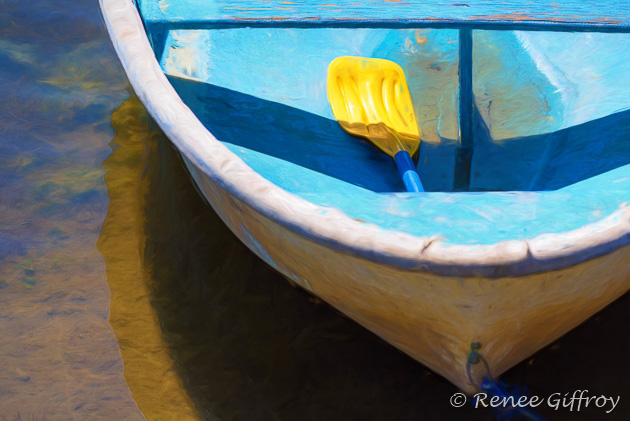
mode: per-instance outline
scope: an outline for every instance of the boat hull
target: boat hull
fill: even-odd
[[[486,245],[448,244],[428,236],[416,236],[398,231],[385,229],[350,216],[337,209],[317,205],[284,190],[255,172],[210,133],[178,95],[155,59],[139,16],[131,0],[100,0],[111,38],[134,89],[150,113],[181,153],[195,182],[209,203],[240,239],[260,257],[288,278],[449,380],[466,392],[473,392],[483,374],[497,376],[562,335],[626,292],[630,286],[629,246],[630,210],[624,205],[598,222],[580,229],[516,241],[504,241]],[[467,372],[472,343],[481,343],[481,353],[492,373],[474,370],[472,382]],[[609,182],[618,184],[627,179],[622,177]],[[541,209],[533,209],[534,217]]]
[[[482,277],[448,277],[421,270],[406,270],[373,261],[323,245],[293,231],[263,215],[222,188],[189,160],[185,159],[188,169],[203,195],[237,237],[255,253],[291,281],[317,296],[396,347],[449,380],[465,392],[473,393],[475,388],[468,378],[467,365],[472,343],[482,343],[481,354],[486,360],[494,377],[499,375],[581,323],[627,291],[630,277],[630,247],[624,246],[608,254],[564,269],[531,274],[526,276],[489,279]]]

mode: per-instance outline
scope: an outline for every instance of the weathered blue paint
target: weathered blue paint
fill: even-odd
[[[217,138],[234,146],[240,156],[249,161],[266,156],[273,157],[268,170],[274,173],[274,179],[284,179],[296,189],[309,188],[303,184],[311,181],[292,173],[294,167],[304,168],[315,174],[322,174],[368,190],[379,192],[404,191],[405,187],[390,157],[369,143],[346,134],[336,121],[281,104],[207,84],[171,78],[171,82],[186,103]],[[282,162],[293,164],[283,167]]]
[[[169,29],[163,25],[153,25],[147,24],[146,26],[148,37],[154,52],[157,60],[159,61],[165,48],[166,41],[169,34]]]
[[[517,138],[555,131],[574,126],[627,109],[630,79],[630,36],[626,34],[581,34],[542,32],[518,32],[474,31],[474,86],[475,101],[495,140]]]
[[[171,78],[176,90],[213,134],[257,172],[277,185],[316,204],[342,210],[351,217],[375,224],[385,229],[393,229],[421,236],[439,235],[451,244],[491,244],[499,241],[530,238],[546,233],[566,232],[600,220],[613,212],[623,203],[630,200],[630,165],[623,166],[554,191],[529,192],[439,193],[380,193],[370,187],[403,189],[389,157],[378,163],[384,154],[371,146],[350,137],[333,121],[289,107],[201,83]],[[349,154],[358,154],[352,165],[341,164]],[[583,162],[576,162],[570,169],[578,173]],[[320,137],[327,131],[329,139],[321,144]],[[511,181],[519,181],[519,175],[512,172]],[[327,156],[328,166],[324,165],[321,156]],[[501,164],[507,168],[515,164],[510,162]],[[367,181],[371,184],[361,186],[359,180]],[[269,117],[261,125],[260,116]],[[286,145],[292,145],[293,156]],[[316,147],[315,151],[309,153],[310,147]],[[630,161],[630,153],[625,160]]]
[[[566,232],[597,221],[617,210],[620,205],[630,199],[630,166],[626,166],[556,191],[534,192],[438,193],[428,193],[421,195],[407,193],[389,194],[378,194],[273,157],[228,144],[231,150],[238,154],[255,170],[279,186],[308,200],[319,205],[340,209],[353,218],[378,225],[384,229],[392,229],[422,236],[437,236],[452,244],[493,244],[500,241],[528,239],[542,234]]]
[[[550,131],[574,126],[627,109],[629,105],[628,96],[630,81],[630,35],[601,34],[595,33],[589,34],[553,33],[543,32],[537,33],[517,32],[516,36],[523,53],[530,57],[535,64],[537,70],[549,80],[563,106],[563,112],[554,117],[558,124],[550,127]]]
[[[630,108],[630,60],[624,60],[630,47],[630,36],[613,34],[581,34],[474,31],[474,113],[472,117],[476,142],[475,154],[471,161],[471,190],[535,190],[556,189],[628,163],[626,148],[629,129],[623,111]],[[423,132],[418,164],[425,188],[430,191],[449,191],[453,189],[456,163],[461,156],[457,138],[458,90],[458,32],[453,30],[341,30],[243,29],[200,31],[171,31],[162,64],[168,73],[207,82],[267,100],[280,103],[329,119],[332,128],[335,124],[325,93],[326,68],[331,60],[340,55],[359,55],[390,59],[401,65],[405,71],[417,116]],[[342,164],[332,175],[375,191],[403,190],[397,182],[387,178],[394,172],[388,157],[365,157],[367,145],[348,136],[341,141],[342,148],[363,148],[365,152],[348,152],[366,179],[383,177],[383,181],[360,182],[342,174]],[[300,146],[300,128],[294,123],[296,138],[274,152],[274,143],[261,141],[265,151],[309,168],[333,166],[329,152],[318,154],[322,164],[303,163],[309,152],[327,149],[326,142],[337,142],[328,130],[309,131],[320,139]],[[273,119],[274,109],[267,115],[257,111],[258,118]],[[555,46],[554,39],[568,47],[565,52]]]
[[[241,28],[239,29],[200,31],[171,31],[167,41],[168,49],[160,63],[168,74],[205,81],[209,83],[294,107],[334,120],[331,108],[326,95],[326,82],[327,68],[331,61],[340,56],[371,56],[386,38],[398,38],[401,45],[388,53],[383,52],[379,57],[386,58],[397,52],[404,53],[409,52],[402,47],[403,40],[414,35],[409,30],[405,36],[389,30],[351,30],[347,29],[331,30],[274,30]]]
[[[538,190],[557,189],[628,163],[630,128],[628,117],[630,106],[630,36],[618,34],[597,34],[539,33],[476,31],[474,35],[474,77],[475,111],[473,115],[475,131],[475,153],[472,161],[470,189],[475,190]]]
[[[433,190],[452,190],[453,152],[445,149],[447,144],[456,144],[458,135],[457,108],[457,78],[458,32],[454,30],[415,30],[283,29],[275,30],[242,28],[227,30],[197,31],[171,31],[161,65],[169,75],[202,81],[262,99],[286,105],[329,119],[332,126],[337,125],[326,96],[326,77],[328,64],[337,56],[352,55],[389,59],[401,65],[405,72],[418,120],[423,132],[419,168]],[[380,173],[383,181],[367,181],[362,184],[376,191],[404,191],[398,180],[388,180],[389,174],[396,174],[390,158],[381,153],[382,156],[367,158],[356,155],[354,167],[358,173],[373,179]],[[329,131],[323,131],[318,139],[303,147],[296,139],[273,152],[274,144],[267,142],[257,148],[264,147],[272,154],[297,155],[296,161],[301,163],[310,152],[320,150],[331,136]],[[340,144],[372,151],[368,144],[347,135]],[[323,166],[331,166],[334,158],[329,153],[319,155]],[[386,165],[370,175],[365,173],[376,161]],[[274,115],[257,114],[262,120],[260,126]],[[302,129],[295,124],[295,137],[301,138]],[[337,175],[346,167],[337,163]],[[433,147],[437,142],[441,142],[442,148]]]
[[[170,79],[181,96],[213,134],[263,176],[279,186],[318,205],[341,210],[356,219],[421,236],[440,236],[450,244],[487,244],[573,230],[602,219],[630,199],[630,147],[626,147],[630,125],[630,86],[626,61],[611,59],[629,43],[628,35],[472,32],[472,65],[473,93],[463,109],[471,107],[475,153],[471,159],[470,189],[477,190],[523,190],[517,192],[451,193],[458,146],[457,129],[459,72],[452,74],[452,84],[443,81],[448,69],[457,68],[460,46],[457,31],[266,29],[245,28],[207,31],[170,31],[162,64],[167,72],[186,79]],[[346,135],[333,120],[326,100],[324,80],[328,63],[341,54],[393,59],[405,69],[417,113],[422,116],[439,107],[440,119],[449,114],[451,123],[439,122],[432,134],[439,142],[422,142],[418,163],[428,194],[391,193],[403,188],[388,157],[366,143]],[[571,51],[554,51],[554,36],[566,43],[571,41]],[[577,67],[580,57],[588,57],[589,69]],[[607,92],[615,98],[612,104],[594,91]],[[426,87],[435,84],[439,95]],[[618,65],[606,70],[605,63]]]
[[[399,151],[393,156],[400,175],[408,192],[425,192],[419,176],[416,170],[411,157],[407,151]]]
[[[238,26],[305,27],[388,27],[392,28],[411,27],[462,27],[496,29],[528,29],[545,28],[555,30],[582,31],[605,31],[630,32],[630,12],[625,2],[614,0],[558,0],[551,3],[547,0],[533,0],[525,2],[518,0],[505,0],[501,1],[485,0],[402,1],[375,0],[360,2],[354,0],[316,1],[310,0],[276,1],[264,0],[138,0],[145,22],[167,24],[174,28],[183,29]]]
[[[471,184],[471,190],[483,191],[494,190],[550,190],[559,189],[582,180],[628,164],[630,160],[630,109],[579,125],[557,131],[498,142],[487,136],[478,135],[472,167],[473,178]]]
[[[277,264],[271,257],[263,245],[252,236],[245,228],[242,224],[238,226],[244,238],[243,242],[247,245],[246,246],[273,268],[276,270],[280,270]]]

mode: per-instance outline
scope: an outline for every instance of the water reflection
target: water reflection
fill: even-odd
[[[165,137],[151,125],[135,97],[130,99],[115,113],[115,120],[126,111],[127,120],[113,125],[120,127],[109,163],[122,159],[134,166],[134,180],[113,174],[122,167],[109,166],[107,180],[113,205],[124,189],[141,192],[139,203],[128,203],[138,214],[118,210],[111,223],[128,228],[109,233],[111,243],[137,241],[142,254],[141,267],[128,273],[126,284],[135,282],[137,290],[109,282],[112,289],[112,320],[124,354],[127,380],[142,411],[160,402],[165,386],[145,394],[152,403],[144,404],[135,389],[133,376],[153,377],[166,371],[163,367],[138,366],[134,375],[131,368],[142,359],[127,360],[127,341],[141,331],[155,330],[152,319],[144,314],[147,300],[152,303],[170,358],[185,391],[174,389],[168,393],[190,396],[200,419],[249,420],[346,420],[491,419],[495,416],[488,410],[450,407],[448,399],[457,389],[308,294],[292,286],[245,248],[197,194],[176,151]],[[616,333],[630,318],[624,307],[630,302],[626,296],[595,319],[563,338],[559,343],[507,373],[505,381],[531,386],[531,394],[548,395],[557,391],[568,392],[582,388],[601,394],[628,396],[629,385],[623,380],[630,372],[626,359],[630,344]],[[156,356],[165,344],[157,340],[153,351],[143,346],[151,341],[144,339],[128,345],[145,355]],[[125,322],[116,328],[119,310],[126,313],[125,319],[140,324],[125,333]],[[569,412],[557,413],[546,408],[540,410],[552,419],[571,419]],[[111,271],[124,259],[115,260],[101,247]],[[608,352],[605,360],[600,356],[604,349]],[[602,414],[592,411],[594,419]]]
[[[153,310],[142,263],[141,246],[146,240],[143,224],[146,217],[139,197],[144,197],[148,184],[143,176],[155,138],[160,136],[160,132],[150,125],[146,112],[135,96],[121,104],[112,114],[111,123],[114,130],[114,137],[110,143],[112,154],[102,163],[106,171],[105,179],[110,199],[107,214],[98,239],[98,248],[105,260],[107,277],[111,293],[109,321],[115,333],[125,364],[125,378],[140,409],[148,420],[183,420],[196,419],[195,411],[175,372]]]

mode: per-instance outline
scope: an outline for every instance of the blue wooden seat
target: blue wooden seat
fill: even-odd
[[[323,0],[287,0],[136,0],[146,24],[166,24],[179,28],[211,28],[237,26],[310,27],[386,27],[390,28],[409,27],[450,27],[483,29],[593,31],[630,32],[630,12],[626,2],[617,0],[558,0],[551,2],[547,0],[532,0],[528,1],[514,0],[459,0],[425,1],[411,0],[396,2],[391,1]]]

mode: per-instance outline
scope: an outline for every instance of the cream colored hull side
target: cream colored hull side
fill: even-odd
[[[225,222],[248,247],[291,280],[322,299],[412,357],[448,379],[466,392],[474,392],[465,371],[472,342],[482,343],[481,353],[489,363],[493,376],[499,375],[564,334],[626,292],[630,284],[630,247],[623,247],[609,254],[565,269],[522,276],[491,279],[479,277],[449,278],[422,271],[408,271],[377,263],[326,247],[294,232],[260,214],[219,187],[187,161],[191,174],[207,199]]]

